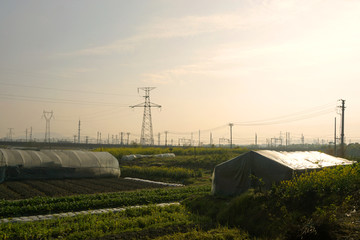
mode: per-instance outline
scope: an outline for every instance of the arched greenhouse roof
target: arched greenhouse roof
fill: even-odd
[[[96,177],[111,176],[116,177],[120,177],[120,170],[118,160],[108,152],[97,152],[74,150],[43,150],[39,151],[29,150],[0,149],[0,182],[6,179],[28,179],[51,178],[73,178]]]

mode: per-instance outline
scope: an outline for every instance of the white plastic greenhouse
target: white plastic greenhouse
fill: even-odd
[[[261,150],[259,151],[251,151],[243,154],[235,158],[219,164],[214,168],[212,180],[212,194],[219,195],[237,195],[242,193],[250,188],[254,188],[257,183],[257,179],[262,179],[264,185],[263,189],[270,189],[273,184],[285,180],[291,179],[294,175],[309,171],[317,170],[328,167],[333,167],[341,165],[348,165],[354,163],[343,158],[334,157],[323,153],[314,151],[306,152],[281,152],[265,150]]]
[[[120,177],[120,170],[118,160],[108,152],[96,152],[73,150],[42,150],[40,151],[28,150],[0,149],[0,182],[7,180],[30,179],[46,179],[100,177]]]

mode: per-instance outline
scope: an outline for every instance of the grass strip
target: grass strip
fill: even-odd
[[[150,206],[143,208],[134,208],[128,209],[123,212],[102,214],[98,215],[79,215],[75,217],[70,217],[58,219],[34,222],[22,223],[9,223],[0,225],[0,239],[51,239],[55,238],[68,239],[87,239],[92,238],[97,239],[106,235],[115,235],[121,233],[139,231],[146,229],[161,229],[168,226],[195,225],[200,225],[209,221],[208,217],[201,217],[191,214],[181,205],[173,205],[164,207]]]

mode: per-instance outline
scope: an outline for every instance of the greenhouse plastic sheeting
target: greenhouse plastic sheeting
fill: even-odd
[[[137,159],[144,158],[174,158],[175,156],[175,154],[173,153],[162,153],[164,154],[147,155],[138,154],[126,155],[122,156],[121,160],[124,161]]]
[[[331,167],[339,165],[346,165],[354,163],[342,158],[335,157],[322,153],[314,151],[306,152],[281,152],[266,150],[262,150],[258,151],[251,151],[243,154],[233,159],[227,161],[216,166],[213,172],[212,183],[212,194],[228,196],[241,194],[250,188],[260,187],[263,184],[262,189],[270,189],[273,183],[276,183],[285,180],[291,179],[295,174],[299,174],[307,171],[316,170],[326,167]],[[259,179],[261,179],[263,183],[259,184]]]
[[[120,177],[120,170],[118,160],[109,153],[107,152],[96,152],[73,150],[42,150],[40,151],[26,150],[0,149],[0,183],[6,180],[27,179],[33,179],[72,178],[97,177]]]

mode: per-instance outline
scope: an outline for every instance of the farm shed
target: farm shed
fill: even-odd
[[[46,179],[98,177],[120,177],[120,170],[118,160],[109,153],[107,152],[96,152],[73,150],[42,150],[40,151],[28,150],[0,149],[0,182],[7,180],[34,179]]]
[[[299,174],[308,171],[321,169],[321,168],[352,164],[354,162],[341,158],[334,157],[323,153],[314,151],[306,152],[282,152],[266,150],[262,150],[258,151],[251,151],[243,154],[235,158],[222,163],[216,166],[213,172],[212,181],[212,194],[219,195],[224,195],[228,196],[241,194],[250,188],[258,187],[259,179],[262,179],[263,183],[262,189],[270,189],[273,183],[291,179],[295,174]]]

